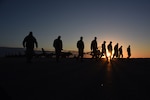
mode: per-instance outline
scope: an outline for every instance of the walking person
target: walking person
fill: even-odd
[[[108,59],[106,51],[106,41],[104,41],[102,45],[102,53],[101,58],[104,54],[105,56],[108,61]]]
[[[130,58],[131,54],[130,44],[127,49],[128,57],[126,58]]]
[[[26,48],[26,53],[25,51],[26,55],[26,58],[28,63],[31,63],[32,57],[33,59],[34,51],[34,44],[36,44],[36,48],[38,48],[38,44],[35,37],[34,37],[32,32],[30,32],[29,35],[26,36],[23,41],[23,47]]]
[[[58,63],[59,61],[59,59],[61,55],[61,50],[63,50],[63,46],[61,38],[61,36],[58,36],[58,38],[54,40],[53,45],[54,49],[55,47],[56,60]]]
[[[81,58],[81,62],[83,60],[84,50],[84,46],[83,37],[80,37],[80,39],[77,43],[78,52],[78,56],[77,59]]]
[[[122,46],[120,46],[119,51],[119,58],[123,58],[123,53]]]
[[[110,60],[112,56],[112,42],[111,40],[107,47],[108,51],[110,54]]]
[[[92,57],[92,58],[96,57],[94,58],[98,58],[97,53],[97,48],[98,50],[97,43],[97,37],[95,37],[93,41],[91,43],[91,49],[93,54]]]
[[[114,47],[114,51],[113,58],[116,56],[117,59],[118,57],[118,42]]]

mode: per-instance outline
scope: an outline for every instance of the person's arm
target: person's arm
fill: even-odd
[[[96,49],[98,49],[97,42],[96,43]]]
[[[54,49],[56,46],[55,47],[56,42],[55,44],[56,39],[55,41],[54,39],[53,44]]]
[[[83,50],[84,48],[84,41],[83,43]]]
[[[38,44],[36,38],[35,40],[36,48],[38,48]]]
[[[93,42],[91,42],[91,51],[93,48]]]
[[[79,40],[77,43],[77,48],[79,48]]]
[[[26,40],[26,39],[25,37],[22,43],[24,48],[25,48]]]
[[[63,50],[63,44],[61,39],[61,50]]]
[[[36,48],[38,48],[38,44],[36,40],[35,44],[36,42]]]

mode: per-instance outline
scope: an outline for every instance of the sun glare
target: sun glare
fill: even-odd
[[[109,52],[107,52],[107,57],[110,58],[110,56],[111,56]]]

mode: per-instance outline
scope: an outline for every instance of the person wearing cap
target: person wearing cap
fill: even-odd
[[[61,38],[61,36],[58,36],[58,38],[54,40],[53,45],[54,49],[55,47],[56,60],[58,62],[61,55],[61,50],[63,50],[63,46]]]

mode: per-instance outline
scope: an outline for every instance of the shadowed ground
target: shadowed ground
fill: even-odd
[[[25,58],[0,58],[0,94],[2,98],[13,100],[67,100],[65,99],[74,100],[117,100],[138,100],[136,99],[143,100],[148,100],[150,96],[148,90],[149,92],[150,77],[149,79],[150,73],[150,59],[115,59],[108,63],[104,59],[97,61],[93,59],[83,59],[83,63],[72,58],[68,59],[63,59],[57,64],[54,59],[43,58],[33,59],[33,63],[29,64],[25,62]]]

